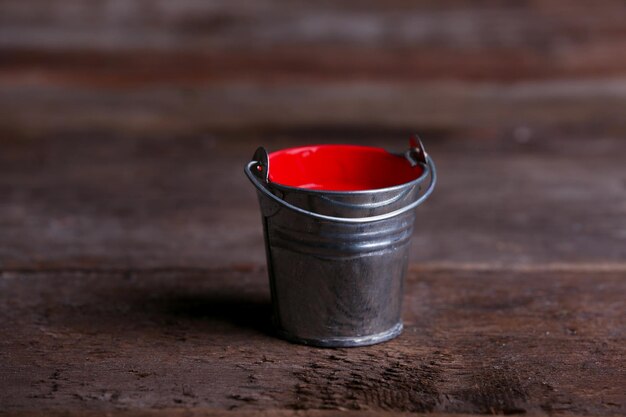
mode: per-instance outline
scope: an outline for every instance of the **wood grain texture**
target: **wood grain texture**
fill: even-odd
[[[83,410],[79,409],[62,411],[54,410],[46,410],[46,416],[53,417],[108,417],[112,415],[123,417],[161,417],[165,416],[178,417],[230,417],[234,416],[249,417],[353,417],[361,416],[366,417],[400,417],[409,416],[413,417],[430,415],[426,413],[418,413],[387,411],[349,410],[245,410],[238,409],[225,410],[195,407],[197,408],[176,408],[141,410],[119,410],[114,412],[108,411]],[[42,414],[37,411],[26,411],[4,412],[0,411],[0,416],[27,417],[34,417]],[[465,417],[469,415],[455,413],[451,414],[443,413],[438,413],[438,417]]]
[[[77,89],[52,85],[38,86],[14,84],[4,87],[0,97],[0,128],[36,136],[50,132],[63,132],[81,130],[106,130],[129,134],[184,134],[201,131],[279,131],[330,127],[342,129],[365,125],[375,129],[406,129],[439,130],[455,136],[474,130],[489,130],[501,134],[516,128],[564,131],[572,133],[620,134],[626,131],[622,109],[626,107],[626,84],[619,80],[605,80],[544,82],[509,85],[441,83],[303,83],[273,85],[241,82],[196,88],[163,87],[117,91],[109,89]]]
[[[503,2],[492,0],[361,1],[130,0],[0,0],[0,416],[310,416],[473,415],[477,414],[626,415],[626,171],[626,118],[626,8],[620,0]],[[381,146],[400,151],[414,130],[420,132],[441,173],[435,194],[419,210],[404,301],[405,332],[398,340],[367,348],[327,350],[293,345],[275,338],[269,324],[269,297],[258,203],[241,170],[259,144],[272,150],[304,144],[336,142]]]
[[[175,2],[132,1],[124,4],[111,0],[87,3],[73,0],[54,2],[5,0],[0,5],[0,128],[34,133],[101,128],[135,132],[186,132],[208,128],[234,130],[360,125],[364,121],[379,127],[419,127],[464,132],[483,127],[500,130],[521,126],[602,130],[622,133],[626,131],[622,111],[625,106],[626,49],[625,6],[619,1],[596,1],[590,14],[586,2],[539,1],[520,3],[453,1],[412,3],[404,1],[382,2],[312,3],[271,0],[257,2],[221,1],[206,3],[189,0]]]
[[[626,280],[623,273],[533,273],[445,271],[411,274],[407,282],[404,315],[406,330],[399,339],[369,348],[326,350],[289,344],[271,336],[267,279],[264,269],[241,271],[210,269],[200,271],[138,272],[4,272],[0,277],[1,334],[12,335],[0,341],[0,402],[4,410],[79,409],[101,410],[191,407],[226,409],[340,409],[418,412],[493,413],[549,412],[612,415],[624,413],[625,355]]]
[[[37,268],[201,268],[255,266],[265,262],[259,209],[254,190],[243,174],[243,167],[259,144],[274,150],[306,143],[343,142],[383,146],[391,150],[404,150],[409,132],[364,132],[334,132],[239,138],[222,135],[196,135],[180,137],[149,136],[135,137],[102,133],[78,133],[71,135],[50,135],[34,140],[2,138],[0,157],[0,264],[4,269]],[[550,138],[540,131],[521,131],[493,140],[462,141],[423,135],[428,150],[438,164],[441,179],[433,196],[418,209],[419,221],[413,238],[411,261],[418,264],[483,264],[512,267],[554,264],[622,264],[626,258],[626,178],[623,163],[626,152],[626,141],[616,138],[582,140]]]
[[[339,350],[312,349],[276,340],[269,326],[269,303],[257,202],[240,169],[260,142],[272,149],[321,141],[345,141],[401,149],[399,134],[331,131],[280,137],[211,135],[180,137],[132,137],[101,132],[45,136],[35,139],[2,137],[0,160],[0,224],[0,408],[7,415],[35,415],[50,409],[61,415],[158,415],[163,408],[175,415],[225,415],[247,409],[250,415],[319,415],[314,410],[368,412],[506,413],[600,415],[624,414],[626,281],[623,238],[625,198],[622,139],[569,140],[543,137],[536,131],[515,132],[497,140],[463,141],[442,137],[426,145],[439,164],[441,179],[437,194],[419,210],[424,220],[414,237],[411,270],[404,301],[405,333],[397,340],[371,348]]]
[[[612,65],[606,52],[615,51],[626,34],[623,24],[624,6],[619,0],[602,0],[594,3],[593,13],[589,13],[589,4],[584,1],[538,1],[519,3],[504,3],[496,1],[432,1],[416,3],[403,0],[383,2],[370,1],[316,2],[269,0],[254,2],[221,0],[208,3],[185,0],[175,2],[135,1],[122,4],[111,0],[88,3],[72,0],[51,3],[44,0],[4,0],[2,4],[2,44],[7,46],[47,48],[52,50],[87,48],[105,50],[153,49],[166,51],[241,48],[261,50],[288,45],[329,47],[333,45],[386,47],[438,47],[449,52],[461,47],[469,50],[508,51],[524,50],[537,53],[543,59],[576,57],[575,51],[587,51],[586,55],[604,60],[607,66]],[[579,62],[584,65],[582,57],[578,56]]]

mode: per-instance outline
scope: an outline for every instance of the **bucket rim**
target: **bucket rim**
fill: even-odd
[[[271,181],[267,178],[267,184],[272,187],[282,191],[308,193],[315,195],[327,194],[336,195],[343,195],[347,196],[352,195],[375,194],[397,191],[404,188],[408,188],[420,184],[429,175],[430,169],[428,165],[418,161],[413,162],[422,168],[422,173],[416,178],[408,182],[403,183],[387,187],[361,190],[329,190],[309,189],[301,187],[290,186]],[[405,153],[397,153],[391,152],[382,147],[358,145],[346,144],[313,144],[282,149],[268,153],[268,157],[275,153],[288,151],[311,147],[327,147],[344,146],[368,149],[381,150],[389,154],[406,159]]]
[[[430,175],[430,182],[423,194],[414,201],[400,209],[385,214],[379,215],[355,218],[346,218],[326,215],[307,210],[292,204],[286,201],[273,192],[267,181],[267,167],[268,163],[267,152],[263,147],[259,147],[253,156],[253,160],[244,166],[244,173],[259,193],[260,197],[266,197],[283,207],[298,213],[321,220],[342,223],[367,223],[386,220],[404,213],[415,208],[424,202],[432,193],[437,182],[436,166],[432,158],[421,149],[420,150],[425,162],[430,169],[427,171]],[[406,154],[407,158],[411,158],[410,149]]]

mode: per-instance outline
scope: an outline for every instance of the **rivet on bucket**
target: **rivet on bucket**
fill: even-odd
[[[413,138],[407,151],[401,154],[390,153],[381,148],[347,145],[320,145],[286,149],[269,154],[262,148],[258,149],[244,171],[257,190],[262,214],[275,327],[282,337],[294,342],[327,347],[361,346],[382,342],[398,335],[402,332],[401,309],[404,280],[408,264],[409,247],[415,220],[414,209],[431,194],[436,182],[435,166],[418,139]],[[422,193],[422,185],[430,178],[427,188]]]

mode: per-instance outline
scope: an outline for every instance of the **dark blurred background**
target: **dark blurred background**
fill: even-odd
[[[200,266],[264,264],[263,245],[254,192],[242,175],[242,167],[259,144],[271,150],[302,143],[347,142],[382,145],[397,150],[404,148],[410,132],[418,131],[440,166],[441,182],[431,201],[420,210],[425,219],[414,242],[414,260],[422,262],[622,262],[626,254],[625,196],[626,124],[626,7],[623,1],[367,0],[354,1],[212,0],[0,0],[0,265],[19,267],[41,266],[164,265]]]
[[[416,2],[404,0],[375,1],[185,0],[1,0],[0,5],[0,36],[1,128],[18,134],[35,135],[53,130],[95,130],[172,133],[260,130],[357,129],[418,129],[444,135],[493,135],[515,131],[521,138],[547,130],[622,134],[626,128],[626,7],[623,1],[488,1],[437,0]]]

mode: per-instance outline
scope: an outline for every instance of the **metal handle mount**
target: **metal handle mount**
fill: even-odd
[[[413,209],[419,205],[428,198],[433,191],[437,180],[436,168],[434,162],[426,152],[419,138],[415,134],[410,141],[410,148],[403,155],[414,166],[420,163],[428,166],[430,174],[430,181],[427,189],[421,196],[411,203],[397,210],[387,213],[375,216],[352,218],[330,216],[310,211],[296,206],[280,198],[270,191],[267,186],[269,183],[269,159],[267,151],[262,147],[257,148],[252,160],[245,167],[244,172],[253,185],[265,196],[284,207],[295,212],[321,220],[345,223],[365,223],[385,220],[401,214]]]

